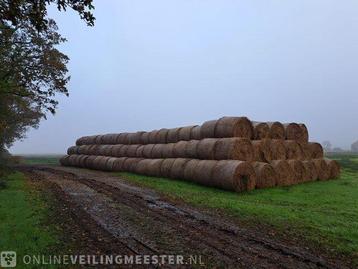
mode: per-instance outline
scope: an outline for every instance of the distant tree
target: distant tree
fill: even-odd
[[[334,147],[332,150],[332,152],[340,153],[345,151],[341,148],[339,147]]]
[[[330,141],[323,141],[322,144],[322,146],[325,152],[329,152],[332,151],[332,145]]]
[[[353,152],[358,152],[358,141],[357,141],[353,143],[352,142],[351,149]]]

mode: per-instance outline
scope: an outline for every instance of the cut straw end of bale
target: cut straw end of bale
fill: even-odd
[[[247,162],[232,160],[221,160],[223,161],[218,161],[213,170],[212,180],[216,182],[216,186],[223,189],[236,191],[239,192],[251,190],[255,189],[256,183],[256,175],[254,170],[252,166]]]
[[[270,129],[269,125],[265,122],[260,122],[252,121],[252,124],[254,132],[253,139],[258,140],[263,139],[270,138]]]
[[[335,179],[339,177],[340,173],[340,167],[339,163],[335,160],[327,159],[325,159],[326,164],[327,163],[330,176],[328,177],[331,179]]]
[[[239,137],[243,138],[252,139],[254,135],[254,130],[251,122],[248,118],[244,117],[223,117],[218,120],[216,125],[215,128],[215,137],[221,138],[226,137]]]
[[[250,140],[245,138],[222,138],[217,140],[214,146],[214,159],[219,160],[232,159],[234,160],[251,161],[254,159],[254,148]]]
[[[267,122],[268,125],[270,129],[270,138],[273,139],[285,139],[285,129],[282,123],[275,121],[277,122]]]
[[[275,184],[278,186],[288,186],[293,184],[294,180],[294,171],[286,160],[274,160],[270,162],[272,166],[276,173]]]
[[[262,162],[253,162],[252,165],[255,171],[256,175],[256,188],[259,189],[274,187],[276,184],[276,174],[274,169],[270,164]]]
[[[314,159],[312,160],[316,167],[318,175],[318,180],[327,180],[329,179],[331,175],[330,175],[331,173],[328,166],[327,162],[323,159]]]

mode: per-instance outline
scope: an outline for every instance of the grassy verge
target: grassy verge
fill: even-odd
[[[253,191],[248,193],[239,194],[201,186],[186,182],[162,178],[149,177],[127,173],[118,173],[123,177],[134,183],[155,189],[173,198],[182,200],[194,205],[210,209],[221,210],[230,215],[248,222],[265,223],[280,229],[287,229],[305,239],[336,253],[350,255],[357,263],[358,253],[358,156],[339,155],[334,157],[340,160],[343,167],[341,178],[337,180],[307,183],[294,186]]]
[[[22,173],[17,172],[10,175],[5,179],[7,187],[0,190],[0,251],[7,251],[9,250],[17,252],[17,268],[25,267],[22,263],[22,258],[25,254],[32,255],[49,254],[48,251],[52,251],[58,243],[58,236],[52,231],[55,229],[46,223],[47,216],[49,215],[49,209],[46,202],[40,194],[40,193],[27,184]],[[26,266],[26,268],[31,268],[31,266]]]

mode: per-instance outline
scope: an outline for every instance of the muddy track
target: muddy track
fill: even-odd
[[[302,248],[286,244],[271,238],[264,232],[242,228],[233,223],[199,211],[188,206],[167,201],[154,191],[133,186],[118,178],[106,173],[81,169],[52,166],[25,166],[20,169],[33,177],[51,182],[60,193],[75,209],[79,218],[90,218],[92,222],[97,224],[97,228],[110,235],[117,244],[112,245],[116,248],[116,254],[169,254],[200,255],[207,267],[246,268],[345,268],[341,263],[329,261]]]

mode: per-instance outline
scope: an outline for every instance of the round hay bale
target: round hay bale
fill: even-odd
[[[87,149],[88,155],[96,155],[97,147],[97,145],[88,145],[88,151]]]
[[[200,140],[197,146],[197,158],[200,159],[213,160],[215,157],[215,147],[218,140],[213,138],[207,138]]]
[[[183,178],[186,180],[190,181],[194,181],[196,172],[196,168],[200,160],[196,159],[191,159],[185,164]]]
[[[175,143],[171,143],[167,144],[161,144],[163,145],[162,154],[162,158],[174,158],[174,147]]]
[[[123,169],[123,165],[125,161],[128,158],[126,157],[122,157],[120,158],[116,158],[116,159],[113,164],[113,171],[120,172],[126,171]]]
[[[76,145],[79,146],[83,145],[94,144],[95,139],[94,141],[95,136],[85,136],[78,138],[76,141]]]
[[[295,140],[301,142],[308,142],[308,132],[306,127],[304,124],[290,123],[286,123],[285,125],[284,123],[285,132],[285,136],[286,140]]]
[[[77,157],[76,156],[78,155],[69,155],[68,162],[68,166],[75,166],[75,162]]]
[[[316,181],[318,178],[318,172],[316,167],[313,161],[309,160],[305,160],[307,161],[302,161],[302,162],[304,166],[306,171],[304,179],[304,181]]]
[[[97,155],[105,156],[104,155],[105,150],[107,146],[108,145],[98,145],[97,148]]]
[[[300,145],[297,141],[293,140],[285,140],[284,142],[286,150],[286,155],[287,159],[295,159],[300,160],[304,159],[304,154],[302,149]]]
[[[216,141],[214,149],[214,159],[219,160],[232,159],[237,160],[248,161],[252,161],[254,157],[254,149],[252,144],[250,140],[245,138],[221,138]]]
[[[93,169],[94,163],[95,160],[97,156],[92,155],[88,157],[85,161],[85,167],[88,168]]]
[[[313,163],[314,163],[317,170],[318,176],[318,180],[328,180],[330,177],[330,171],[327,162],[323,159],[312,159]]]
[[[222,160],[218,161],[213,170],[212,177],[212,184],[222,189],[231,190],[239,192],[251,190],[255,189],[256,181],[256,175],[252,165],[248,162],[233,160]]]
[[[112,152],[114,145],[107,145],[104,150],[104,155],[106,156],[113,156],[111,155],[112,153]]]
[[[185,164],[191,159],[180,158],[176,158],[171,168],[170,177],[176,179],[183,179],[184,177],[184,172]]]
[[[339,163],[335,160],[327,159],[325,159],[326,164],[327,162],[329,173],[329,179],[335,179],[339,177],[340,173],[340,167]]]
[[[120,150],[122,146],[125,146],[121,144],[117,144],[119,145],[113,145],[112,147],[111,156],[117,157],[121,157],[120,154]]]
[[[140,144],[140,140],[143,132],[138,132],[134,133],[128,133],[127,136],[128,145],[133,145]]]
[[[139,162],[140,161],[144,159],[138,158],[126,158],[128,159],[124,160],[122,167],[123,171],[130,172],[136,172],[137,170],[137,165]]]
[[[148,175],[147,170],[148,172],[148,167],[150,164],[151,159],[141,159],[137,164],[135,167],[135,171],[134,172],[138,174],[147,175]]]
[[[145,132],[141,134],[141,138],[140,139],[141,143],[139,144],[147,145],[145,144],[149,144],[149,132]]]
[[[80,148],[76,146],[72,146],[68,148],[67,153],[69,155],[78,154],[78,148]]]
[[[216,126],[218,122],[218,120],[212,120],[204,122],[200,128],[200,136],[202,139],[205,138],[214,138],[215,136],[215,132]]]
[[[252,121],[252,124],[254,132],[253,139],[258,140],[263,139],[270,138],[270,129],[269,125],[265,122],[260,122]]]
[[[92,135],[90,136],[85,136],[81,137],[79,142],[80,144],[78,145],[88,145],[95,144],[95,140],[97,136],[98,135]]]
[[[136,156],[138,158],[143,158],[144,156],[143,152],[145,145],[139,145],[138,149],[137,147]]]
[[[285,129],[282,123],[275,121],[277,122],[267,122],[268,125],[270,129],[270,138],[273,139],[285,139]]]
[[[97,162],[96,167],[96,169],[100,170],[105,171],[107,166],[106,165],[107,162],[109,158],[110,157],[100,156],[101,157],[97,160],[94,161]]]
[[[117,159],[118,158],[110,157],[109,157],[106,164],[106,169],[104,170],[110,171],[114,171],[114,165]]]
[[[185,154],[185,156],[188,158],[197,158],[197,147],[200,141],[198,140],[191,140],[186,143]]]
[[[91,146],[87,145],[80,145],[82,146],[77,146],[77,150],[78,154],[83,155],[89,155],[89,147]]]
[[[256,174],[256,188],[259,189],[268,188],[272,187],[276,185],[276,173],[274,169],[270,164],[262,162],[253,162],[252,164]]]
[[[270,162],[272,159],[271,143],[269,139],[264,139],[262,140],[255,140],[251,141],[253,148],[253,152],[254,152],[253,156],[253,160],[261,162]]]
[[[61,165],[65,166],[69,166],[70,165],[69,158],[70,156],[68,155],[64,155],[66,156],[62,156],[59,161]]]
[[[96,170],[100,170],[100,168],[99,163],[102,158],[104,157],[102,156],[96,156],[92,163],[92,167],[91,168]]]
[[[294,180],[294,171],[286,160],[274,160],[270,162],[270,163],[275,171],[276,175],[275,185],[280,186],[289,186],[293,184]]]
[[[112,134],[108,134],[107,137],[107,143],[105,144],[113,145],[117,143],[117,134],[113,134],[112,132]]]
[[[101,143],[102,144],[110,144],[111,138],[111,134],[104,134],[103,136],[102,134]]]
[[[128,148],[126,152],[126,156],[129,157],[137,157],[136,153],[138,149],[141,146],[137,144],[138,145],[128,145]]]
[[[122,145],[122,147],[120,147],[118,151],[118,156],[116,157],[128,157],[127,154],[127,150],[129,149],[129,145]]]
[[[159,130],[154,130],[150,132],[149,133],[149,144],[156,144],[158,140],[158,137],[157,139],[159,132]]]
[[[300,183],[304,181],[305,173],[306,172],[305,169],[304,164],[303,166],[302,161],[296,160],[288,160],[288,162],[292,169],[294,174],[293,183],[294,184]]]
[[[314,142],[310,142],[306,144],[308,146],[309,150],[309,159],[316,159],[323,158],[324,154],[323,147],[322,148],[321,144]]]
[[[179,133],[181,128],[173,128],[168,130],[167,139],[167,143],[175,143],[179,141]]]
[[[95,144],[99,145],[103,143],[102,142],[103,135],[98,135],[93,139],[95,140]]]
[[[168,132],[169,130],[165,128],[163,128],[159,130],[157,137],[157,143],[160,144],[166,144],[167,142],[167,138]]]
[[[253,127],[251,122],[248,118],[244,117],[223,117],[218,120],[218,121],[215,128],[215,137],[221,138],[224,137],[240,137],[244,138],[251,139],[253,138],[254,132]]]
[[[127,139],[128,139],[128,143],[132,145],[141,144],[141,137],[144,132],[143,131],[139,131],[139,132],[128,134]]]
[[[154,147],[154,144],[146,144],[148,145],[144,145],[143,152],[143,157],[146,158],[152,158],[152,151]]]
[[[191,129],[190,138],[190,140],[200,140],[201,138],[201,134],[200,136],[201,130],[201,126],[197,126],[199,125],[196,126]]]
[[[164,160],[162,159],[150,159],[149,165],[147,167],[146,175],[152,176],[161,177],[161,166]]]
[[[271,159],[274,160],[285,160],[286,158],[286,150],[285,145],[283,140],[277,139],[272,139],[270,140],[269,140],[271,152]]]
[[[207,186],[219,187],[218,182],[213,180],[212,176],[213,176],[214,167],[216,166],[217,162],[218,161],[212,160],[199,160],[197,164],[193,170],[191,175],[189,174],[192,178],[191,177],[191,181]],[[188,161],[187,166],[189,163]]]
[[[159,159],[163,157],[162,151],[163,153],[164,144],[155,144],[152,150],[151,155],[152,157],[150,158]]]
[[[84,168],[86,165],[85,166],[86,160],[89,156],[87,155],[80,155],[79,158],[79,167]]]
[[[75,145],[78,146],[83,145],[85,140],[86,140],[87,136],[83,136],[85,137],[81,137],[76,140]]]
[[[308,130],[305,124],[301,123],[298,125],[300,126],[302,131],[302,135],[300,139],[298,140],[301,142],[308,142],[309,140],[309,135]]]
[[[179,131],[178,140],[181,141],[189,141],[191,138],[191,130],[196,126],[185,126],[187,127],[182,127]]]
[[[171,169],[172,166],[175,160],[175,158],[166,158],[168,159],[164,159],[161,165],[161,167],[160,172],[162,177],[170,177]]]
[[[186,147],[188,142],[186,141],[180,141],[176,143],[175,142],[173,149],[173,154],[175,158],[185,158],[186,156]]]
[[[128,143],[127,135],[128,137],[128,133],[119,133],[121,134],[117,135],[116,142],[116,144],[128,144],[127,141]]]

